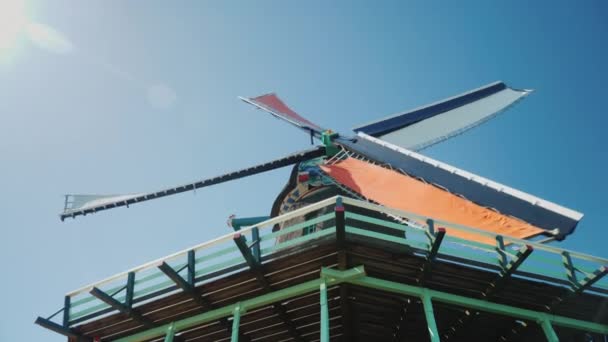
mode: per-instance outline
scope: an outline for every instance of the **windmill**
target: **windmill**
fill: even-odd
[[[492,232],[523,239],[540,238],[544,241],[561,240],[573,232],[583,215],[575,211],[424,156],[418,151],[462,133],[491,119],[528,95],[532,91],[509,88],[504,82],[496,82],[468,92],[364,125],[356,127],[352,136],[336,133],[308,120],[290,108],[275,93],[240,99],[292,125],[321,142],[318,146],[257,165],[218,176],[156,191],[124,195],[66,195],[64,209],[60,216],[61,220],[164,197],[246,177],[295,164],[288,183],[272,205],[271,216],[276,216],[308,203],[340,193],[370,201],[382,205]],[[453,231],[457,236],[471,240],[483,241],[484,237]]]

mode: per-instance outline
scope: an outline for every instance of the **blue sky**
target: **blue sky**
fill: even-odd
[[[586,213],[576,232],[560,246],[606,257],[605,232],[606,157],[604,137],[607,64],[608,7],[604,1],[568,2],[373,2],[369,1],[255,2],[213,1],[184,2],[62,1],[27,1],[27,19],[47,29],[40,39],[21,32],[0,54],[0,177],[1,221],[0,258],[5,261],[0,286],[0,340],[63,341],[61,337],[32,324],[37,315],[48,315],[61,306],[64,293],[86,284],[227,232],[225,220],[232,212],[240,216],[265,215],[289,174],[286,169],[187,194],[61,223],[58,218],[64,193],[125,193],[162,188],[265,161],[307,147],[308,137],[238,101],[236,97],[276,91],[296,110],[322,125],[345,133],[358,124],[456,94],[500,79],[517,88],[534,88],[535,92],[516,107],[481,127],[425,151],[429,156]]]

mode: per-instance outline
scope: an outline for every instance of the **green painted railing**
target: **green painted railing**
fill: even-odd
[[[515,307],[478,299],[470,298],[416,286],[408,285],[367,276],[363,265],[343,271],[327,268],[320,269],[320,278],[311,280],[306,282],[212,310],[156,327],[119,339],[118,342],[135,342],[167,336],[172,336],[177,331],[181,331],[225,317],[233,316],[232,327],[232,341],[237,341],[240,321],[240,316],[247,311],[308,293],[319,291],[320,295],[320,320],[319,341],[324,342],[330,342],[330,319],[327,304],[327,287],[345,283],[403,295],[419,297],[422,301],[430,339],[435,342],[440,340],[433,308],[433,304],[437,302],[474,309],[486,312],[504,315],[537,323],[541,326],[548,341],[558,341],[553,325],[601,334],[608,334],[608,326],[601,324],[574,319]]]
[[[436,257],[463,263],[474,263],[478,267],[483,267],[496,272],[505,272],[517,262],[522,250],[531,248],[535,249],[517,269],[514,274],[551,283],[555,285],[570,287],[572,291],[592,291],[604,296],[608,295],[608,281],[602,277],[606,272],[604,266],[608,264],[608,260],[551,246],[508,237],[502,237],[493,233],[438,220],[349,198],[334,197],[248,227],[241,227],[237,233],[231,233],[148,263],[68,293],[66,297],[64,312],[64,325],[71,326],[114,310],[110,306],[90,293],[93,288],[99,289],[121,303],[136,303],[149,298],[179,291],[174,281],[158,268],[165,263],[185,279],[192,279],[194,287],[226,272],[234,272],[247,268],[246,260],[234,241],[236,235],[247,236],[248,244],[252,245],[254,235],[259,237],[258,245],[262,262],[279,250],[336,234],[334,210],[325,211],[311,219],[284,227],[280,231],[272,232],[272,227],[276,224],[286,225],[291,220],[315,213],[323,209],[333,209],[340,200],[345,206],[346,236],[358,236],[404,245],[421,255],[429,255],[437,244]],[[504,241],[493,245],[461,239],[448,234],[437,243],[437,233],[441,226]],[[313,225],[323,225],[324,229],[282,241],[281,236],[302,231]],[[382,219],[378,213],[404,218],[413,224],[399,224],[388,218]],[[386,228],[391,234],[368,230],[371,225]],[[135,281],[129,286],[129,274]],[[374,213],[374,218],[364,213]]]

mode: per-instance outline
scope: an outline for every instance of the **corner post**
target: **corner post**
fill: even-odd
[[[239,340],[239,330],[241,311],[241,307],[239,302],[234,309],[233,312],[232,333],[231,338],[231,342],[238,342]]]
[[[343,204],[342,197],[337,197],[335,207],[335,215],[336,237],[338,249],[342,250],[345,246],[344,247],[345,237],[345,209]]]
[[[261,258],[260,245],[261,241],[260,240],[259,229],[258,227],[254,227],[251,231],[253,245],[252,246],[252,253],[254,257],[254,259],[258,261],[259,262],[261,262]]]
[[[439,334],[438,331],[434,315],[433,305],[432,304],[431,297],[427,289],[423,289],[423,292],[421,297],[423,304],[425,316],[427,323],[430,340],[432,342],[440,342]]]
[[[327,296],[327,286],[324,277],[320,285],[320,315],[321,313],[320,322],[321,325],[320,330],[320,342],[329,342],[329,314]]]
[[[187,279],[187,281],[189,285],[194,286],[195,284],[195,276],[196,272],[195,265],[195,251],[191,249],[188,253]]]
[[[131,309],[133,305],[134,290],[135,280],[135,274],[134,272],[130,272],[128,273],[126,289],[125,306]]]
[[[63,327],[68,328],[69,328],[70,317],[71,297],[69,296],[65,296],[64,300],[63,319]]]

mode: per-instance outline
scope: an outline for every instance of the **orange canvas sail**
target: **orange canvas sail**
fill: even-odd
[[[544,230],[517,219],[478,205],[470,201],[406,175],[378,166],[352,158],[348,158],[333,165],[324,165],[320,168],[337,181],[367,198],[386,206],[418,214],[436,219],[512,237],[524,239],[540,234]],[[489,244],[495,244],[494,240],[485,236],[448,227],[446,229],[448,235]]]

